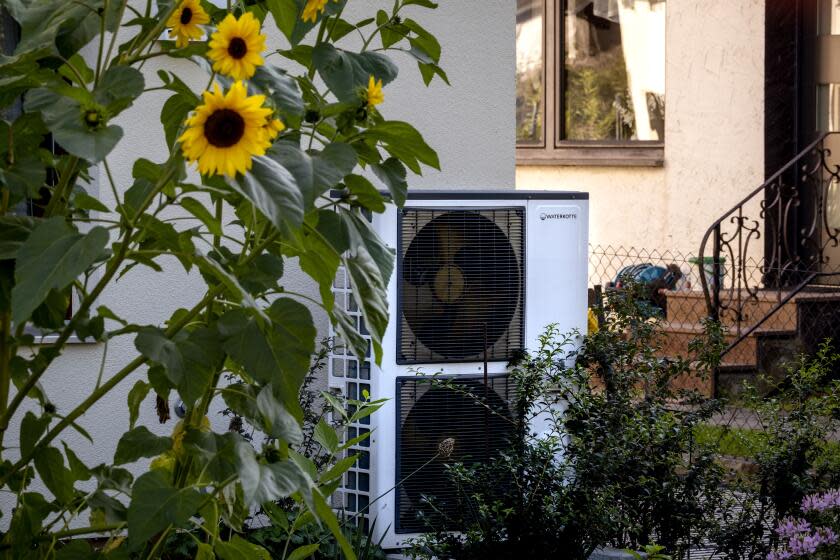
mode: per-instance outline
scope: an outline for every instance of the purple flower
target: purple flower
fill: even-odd
[[[802,500],[801,509],[804,512],[823,512],[828,509],[832,509],[840,507],[840,489],[834,489],[821,494],[815,494],[807,496]]]
[[[811,526],[809,522],[803,519],[787,517],[780,521],[776,528],[776,532],[779,537],[783,539],[789,539],[799,534],[811,532]]]

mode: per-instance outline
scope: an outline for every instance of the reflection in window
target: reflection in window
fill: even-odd
[[[820,35],[836,35],[840,34],[840,0],[818,0],[819,5],[818,14],[818,26]]]
[[[518,143],[541,143],[543,135],[543,62],[543,0],[517,0],[516,39],[516,111],[517,123],[516,138]]]
[[[567,0],[565,18],[565,58],[564,95],[565,117],[563,140],[577,140],[626,141],[631,140],[664,141],[665,95],[665,0]]]
[[[818,130],[824,132],[836,132],[840,131],[840,84],[831,83],[833,84],[820,84],[817,88],[817,118]]]

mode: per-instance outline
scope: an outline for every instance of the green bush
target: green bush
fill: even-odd
[[[659,329],[635,285],[623,291],[609,293],[603,309],[606,322],[599,331],[586,337],[576,352],[576,333],[561,336],[553,326],[541,337],[539,347],[515,366],[512,374],[518,390],[519,436],[508,451],[487,465],[453,465],[449,471],[460,491],[463,516],[451,522],[465,529],[458,535],[438,531],[415,542],[414,556],[460,559],[487,558],[495,552],[503,557],[517,557],[586,559],[598,545],[639,550],[653,541],[676,553],[703,539],[713,522],[714,506],[723,475],[711,448],[697,445],[693,430],[720,409],[720,402],[702,402],[688,391],[676,389],[672,381],[690,371],[709,374],[721,345],[720,333],[710,325],[708,339],[694,346],[696,353],[692,360],[662,360],[658,352]],[[534,435],[530,427],[537,418],[546,422],[546,432]],[[567,359],[577,357],[577,364],[568,368]]]

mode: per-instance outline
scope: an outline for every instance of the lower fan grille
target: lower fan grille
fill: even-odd
[[[395,531],[399,533],[413,533],[437,530],[459,530],[459,513],[463,511],[460,493],[447,474],[447,465],[458,463],[470,465],[487,461],[512,444],[515,431],[515,411],[516,393],[514,383],[505,375],[489,376],[486,387],[482,376],[422,377],[397,377],[397,407],[396,508]]]

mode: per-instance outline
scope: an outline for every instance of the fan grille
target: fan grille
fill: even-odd
[[[397,377],[397,414],[396,509],[395,532],[412,533],[434,530],[458,530],[463,511],[459,504],[461,496],[448,475],[446,466],[456,463],[470,465],[486,462],[510,445],[515,434],[515,416],[516,387],[506,374],[489,376],[486,387],[481,376],[434,377]]]
[[[402,209],[399,227],[399,284],[398,363],[451,363],[484,360],[495,361],[508,361],[523,348],[524,340],[523,318],[524,286],[524,208],[435,209],[415,208]]]

